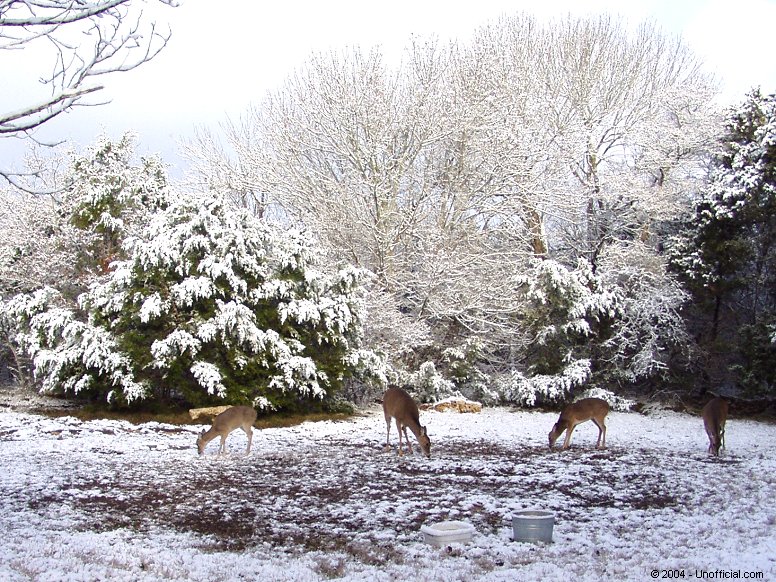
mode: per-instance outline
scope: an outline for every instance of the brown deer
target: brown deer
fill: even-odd
[[[211,428],[205,432],[204,428],[197,439],[198,454],[203,455],[207,443],[219,436],[221,440],[218,455],[225,453],[225,444],[227,436],[233,431],[241,427],[248,437],[248,443],[246,451],[246,455],[250,453],[253,433],[252,427],[257,417],[257,412],[253,407],[247,406],[233,406],[219,414],[214,419]]]
[[[579,424],[588,420],[592,420],[600,430],[596,447],[601,449],[605,448],[606,427],[604,421],[610,409],[607,402],[598,398],[586,398],[566,406],[549,434],[549,447],[551,451],[556,441],[565,429],[566,435],[562,449],[568,449],[573,429]]]
[[[724,442],[725,426],[728,413],[729,405],[728,401],[721,397],[715,397],[706,404],[702,410],[702,417],[704,422],[704,426],[709,439],[708,454],[719,455],[720,447],[724,448]]]
[[[422,452],[429,458],[431,444],[426,427],[420,425],[418,406],[407,392],[397,387],[390,387],[384,394],[382,402],[387,428],[387,435],[386,446],[391,447],[389,442],[391,423],[391,418],[395,419],[396,426],[399,433],[399,440],[398,455],[403,456],[402,443],[402,432],[410,453],[413,452],[407,433],[407,427],[411,430],[415,436]]]

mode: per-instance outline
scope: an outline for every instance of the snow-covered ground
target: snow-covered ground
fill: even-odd
[[[207,457],[197,457],[194,439],[200,427],[52,418],[13,412],[0,412],[0,580],[8,580],[365,580],[648,580],[654,571],[683,570],[685,580],[707,572],[762,572],[764,580],[776,580],[776,425],[732,418],[727,424],[727,448],[717,460],[706,455],[707,440],[699,417],[663,412],[650,415],[610,413],[606,451],[593,450],[598,431],[590,422],[577,428],[570,451],[547,451],[547,434],[557,415],[492,408],[479,414],[421,412],[432,440],[432,458],[403,457],[384,450],[385,423],[377,409],[351,421],[308,423],[294,427],[256,431],[251,455],[244,457],[245,434],[235,431],[228,440],[229,456],[216,457],[218,440],[209,443]],[[512,542],[511,514],[516,510],[528,507],[555,511],[554,543],[537,545]],[[465,520],[477,527],[473,543],[436,548],[422,542],[421,525],[448,519]]]

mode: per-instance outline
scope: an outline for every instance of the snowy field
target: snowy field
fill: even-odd
[[[610,413],[606,452],[593,450],[598,431],[591,422],[576,428],[571,451],[549,452],[545,441],[557,415],[494,409],[477,414],[421,412],[432,440],[432,458],[398,456],[384,450],[385,424],[377,409],[351,421],[308,423],[294,427],[256,431],[251,455],[244,457],[245,434],[235,431],[228,440],[229,456],[216,457],[218,440],[209,443],[207,457],[196,456],[195,440],[199,427],[51,418],[12,412],[0,412],[0,580],[190,580],[194,581],[267,580],[559,580],[646,580],[683,573],[685,580],[710,572],[762,573],[762,580],[776,580],[776,425],[735,419],[728,421],[727,448],[718,460],[706,456],[707,440],[699,417],[662,412],[651,415]],[[511,513],[522,508],[542,508],[557,512],[553,544],[534,545],[512,542]],[[472,544],[436,548],[422,543],[421,525],[446,519],[467,520],[477,528]]]

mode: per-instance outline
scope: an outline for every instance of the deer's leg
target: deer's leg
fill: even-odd
[[[413,448],[412,448],[410,439],[408,436],[407,431],[407,427],[403,425],[404,440],[411,455],[413,452]]]
[[[562,448],[564,450],[568,448],[570,444],[572,433],[576,425],[570,424],[566,430],[566,434]]]
[[[714,455],[718,455],[719,449],[719,437],[718,433],[714,432],[709,432],[709,439],[710,443],[709,448],[709,453]]]
[[[720,443],[720,438],[718,433],[714,435],[713,441],[711,447],[712,451],[711,451],[713,455],[717,456],[719,455]]]
[[[395,421],[398,434],[399,434],[399,439],[398,452],[399,456],[403,456],[402,443],[402,427],[400,422],[397,417]]]
[[[251,427],[252,426],[248,425],[244,427],[243,428],[248,438],[248,442],[246,451],[246,455],[250,453],[252,441],[253,432]]]
[[[390,443],[389,441],[390,439],[391,417],[387,416],[385,418],[387,427],[386,444],[386,448],[390,450]]]
[[[225,452],[225,441],[226,443],[227,434],[223,434],[220,436],[220,440],[219,455],[226,453]]]
[[[605,443],[606,427],[603,421],[593,420],[599,429],[599,434],[597,443],[596,448],[602,449],[605,448]]]

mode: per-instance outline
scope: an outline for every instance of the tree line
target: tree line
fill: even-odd
[[[1,258],[3,361],[14,373],[51,391],[90,393],[119,400],[181,398],[189,402],[225,399],[283,408],[332,399],[336,393],[357,400],[389,382],[407,385],[426,400],[458,393],[490,403],[540,404],[563,401],[591,387],[619,395],[667,390],[772,395],[776,327],[774,293],[773,98],[753,90],[739,107],[721,112],[713,104],[716,86],[684,44],[648,24],[632,30],[612,18],[567,18],[546,24],[518,14],[481,27],[466,43],[415,39],[399,64],[387,62],[376,47],[313,55],[284,84],[220,134],[203,132],[186,147],[194,172],[184,184],[169,185],[161,160],[133,160],[131,139],[101,142],[86,155],[71,157],[66,175],[50,174],[58,194],[44,201],[7,187]],[[105,354],[93,360],[97,343]]]

